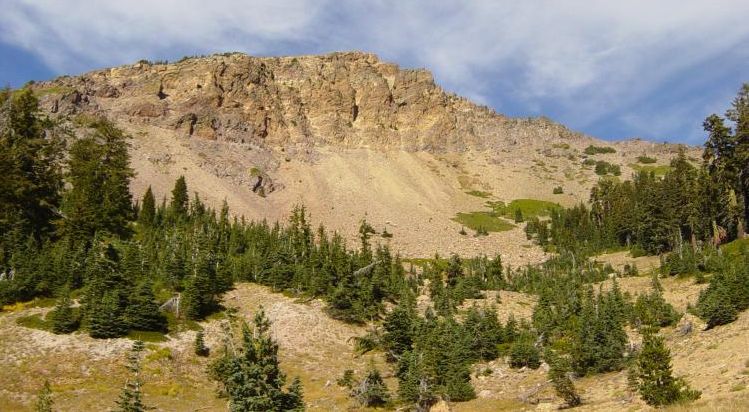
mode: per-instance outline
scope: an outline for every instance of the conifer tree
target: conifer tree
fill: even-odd
[[[553,385],[557,395],[565,401],[568,407],[574,407],[581,404],[581,399],[569,375],[571,368],[567,359],[561,357],[555,354],[551,351],[547,350],[544,357],[549,366],[548,376]]]
[[[189,203],[189,198],[187,186],[184,176],[180,176],[175,182],[175,185],[172,191],[172,197],[170,205],[170,210],[173,215],[178,218],[185,217],[187,214]]]
[[[749,83],[744,83],[740,89],[730,108],[725,116],[735,124],[734,140],[735,144],[735,159],[733,159],[736,166],[738,177],[738,192],[741,193],[741,198],[743,205],[743,231],[747,230],[747,225],[749,225]],[[745,233],[739,233],[742,237]]]
[[[122,315],[119,298],[117,291],[109,291],[104,294],[101,301],[89,302],[88,314],[88,327],[90,336],[96,338],[102,338],[102,339],[119,337],[127,334],[127,327]]]
[[[144,226],[149,227],[155,223],[156,211],[155,200],[150,184],[143,197],[140,209],[138,216],[138,222]]]
[[[69,155],[67,180],[72,187],[65,194],[62,207],[64,216],[60,223],[62,233],[77,241],[89,240],[97,231],[106,231],[110,233],[123,236],[129,233],[128,223],[132,218],[133,211],[131,195],[129,191],[129,181],[135,175],[129,164],[128,146],[125,134],[107,120],[98,120],[90,125],[94,130],[94,135],[75,141],[70,149]]]
[[[45,380],[45,382],[37,397],[37,401],[35,407],[35,412],[51,412],[54,410],[52,408],[54,404],[52,397],[52,392],[50,384],[48,380]]]
[[[209,348],[205,344],[204,339],[204,335],[203,331],[198,331],[196,334],[196,338],[194,344],[194,351],[197,356],[205,357],[209,355]]]
[[[378,369],[372,365],[370,365],[365,377],[353,391],[353,395],[359,402],[362,406],[369,407],[378,407],[387,404],[390,400],[390,393]]]
[[[140,375],[140,370],[141,354],[144,349],[144,345],[142,341],[135,341],[131,350],[128,356],[128,363],[127,368],[131,376],[127,381],[121,392],[118,400],[116,401],[117,407],[113,412],[144,412],[151,409],[143,403],[141,388],[143,384]]]
[[[38,101],[31,89],[24,88],[13,92],[6,90],[0,91],[0,177],[0,233],[7,234],[14,231],[23,236],[32,235],[36,240],[50,234],[54,228],[52,224],[60,204],[63,185],[61,169],[61,160],[63,155],[61,134],[52,122],[40,115]],[[0,251],[4,244],[6,239],[0,238]],[[0,265],[6,263],[0,253]],[[9,241],[8,247],[13,246]]]
[[[60,292],[57,303],[54,310],[50,314],[52,322],[52,331],[57,334],[66,334],[75,331],[78,327],[78,321],[71,305],[70,293],[69,289],[66,285]]]
[[[534,345],[532,337],[526,333],[517,339],[513,343],[510,350],[510,366],[513,368],[518,368],[527,367],[531,369],[537,369],[540,365],[540,354],[538,349]]]
[[[390,361],[394,361],[405,352],[411,349],[413,342],[413,336],[416,332],[417,318],[415,311],[411,308],[407,308],[399,305],[386,316],[383,323],[383,327],[385,332],[383,338],[383,346],[387,353],[387,356]]]
[[[645,333],[642,350],[637,359],[638,383],[638,389],[643,400],[650,405],[655,406],[668,405],[680,401],[687,401],[699,398],[700,392],[689,388],[682,378],[676,378],[672,376],[670,351],[664,345],[663,338],[652,333]]]
[[[286,377],[280,369],[278,361],[278,346],[272,339],[269,332],[270,324],[262,308],[257,313],[253,322],[254,332],[245,322],[242,326],[241,348],[234,351],[231,336],[226,337],[228,342],[225,355],[212,365],[212,378],[219,381],[229,398],[230,410],[234,412],[269,411],[304,411],[301,383],[296,379],[288,390],[284,390]]]
[[[729,286],[723,284],[719,284],[715,277],[722,277],[716,274],[711,283],[717,285],[702,292],[698,301],[697,307],[697,311],[701,318],[707,322],[706,328],[711,329],[717,326],[727,324],[733,322],[737,317],[737,311],[731,299]]]
[[[124,320],[130,329],[145,331],[158,331],[162,332],[166,331],[167,325],[166,317],[160,312],[159,307],[156,303],[152,284],[150,280],[144,280],[137,286],[133,290],[129,298],[128,305],[124,313]]]

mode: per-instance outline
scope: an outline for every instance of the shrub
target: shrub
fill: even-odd
[[[614,148],[606,146],[599,146],[589,145],[584,151],[584,153],[589,155],[602,154],[615,153],[616,151]]]
[[[638,157],[637,158],[638,162],[644,164],[649,164],[656,163],[658,159],[646,156],[640,156]]]
[[[619,165],[612,164],[608,162],[604,161],[596,161],[595,166],[595,173],[602,176],[604,175],[611,174],[615,176],[621,175],[621,169]]]
[[[564,192],[562,187],[560,186],[558,186],[553,189],[553,194],[563,194]]]

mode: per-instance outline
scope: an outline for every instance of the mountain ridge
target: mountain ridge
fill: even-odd
[[[423,69],[402,69],[398,65],[381,61],[375,54],[360,52],[337,52],[324,55],[277,57],[254,57],[237,53],[185,59],[175,63],[140,63],[92,71],[79,76],[65,76],[35,85],[48,99],[43,99],[44,107],[51,113],[72,114],[90,112],[156,124],[206,139],[237,142],[252,140],[272,146],[333,144],[349,148],[363,147],[436,152],[494,149],[532,143],[533,139],[593,139],[546,118],[511,118],[446,91],[436,84],[430,71]]]

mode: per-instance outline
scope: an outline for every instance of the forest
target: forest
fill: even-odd
[[[571,407],[582,402],[572,378],[627,369],[633,390],[651,406],[693,400],[701,395],[671,373],[670,355],[657,329],[675,324],[682,315],[664,300],[659,276],[691,276],[707,286],[688,310],[705,320],[708,329],[729,323],[749,307],[749,252],[725,253],[720,246],[744,237],[749,219],[749,85],[743,85],[725,118],[713,114],[703,122],[707,137],[703,159],[689,159],[682,151],[671,163],[671,169],[663,178],[641,171],[628,180],[604,178],[591,190],[590,203],[552,211],[550,219],[529,219],[525,233],[555,255],[542,265],[511,268],[503,266],[501,257],[436,257],[420,263],[408,262],[376,240],[379,233],[365,220],[360,221],[358,245],[347,246],[340,234],[311,226],[303,204],[294,207],[287,222],[248,221],[232,214],[226,203],[218,210],[205,205],[183,177],[176,179],[170,198],[156,199],[151,189],[134,197],[129,188],[134,172],[130,166],[127,135],[105,119],[79,118],[71,125],[43,116],[30,89],[0,91],[0,274],[0,305],[52,296],[58,301],[50,316],[54,333],[84,332],[95,338],[122,337],[135,330],[165,333],[224,309],[220,298],[238,282],[254,282],[288,294],[323,299],[328,315],[344,322],[373,325],[372,332],[354,340],[358,352],[382,351],[399,384],[392,395],[376,367],[359,377],[349,370],[338,383],[365,406],[406,405],[424,411],[440,399],[460,402],[476,397],[471,378],[473,364],[506,356],[514,368],[538,368],[545,361],[556,392]],[[297,380],[288,385],[277,363],[278,347],[269,336],[270,323],[261,311],[250,326],[241,322],[238,334],[226,330],[228,344],[215,356],[207,373],[221,385],[233,411],[304,410],[303,389]],[[621,273],[588,260],[593,255],[622,248],[636,254],[662,255],[662,268],[652,279],[650,292],[633,297],[619,289],[616,278],[637,275],[635,268]],[[539,296],[531,321],[498,320],[496,307],[489,305],[458,310],[465,300],[484,296],[489,290],[511,290]],[[123,388],[120,410],[145,410],[139,385]],[[434,305],[420,314],[415,299],[424,288]],[[625,329],[630,327],[644,336],[641,348],[630,345]],[[591,285],[613,278],[613,286],[605,290]],[[137,372],[139,347],[136,342],[131,359]],[[209,355],[199,338],[195,356]],[[179,296],[171,310],[160,310],[161,305]]]

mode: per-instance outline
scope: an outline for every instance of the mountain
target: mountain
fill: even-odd
[[[258,58],[236,53],[182,59],[175,63],[144,62],[33,84],[45,112],[75,122],[90,115],[107,117],[132,135],[131,159],[137,175],[132,188],[137,197],[151,184],[158,196],[167,196],[176,177],[185,174],[190,189],[215,206],[226,198],[233,211],[254,218],[282,219],[295,203],[304,203],[315,221],[343,232],[353,241],[359,221],[364,217],[378,229],[393,234],[393,246],[406,256],[427,256],[457,252],[466,255],[503,253],[513,264],[543,260],[542,251],[529,245],[520,227],[482,237],[460,236],[462,224],[455,221],[456,214],[488,210],[485,202],[535,199],[569,205],[586,200],[591,186],[599,179],[587,158],[619,165],[624,177],[637,168],[666,166],[678,146],[634,140],[612,143],[586,136],[545,118],[510,118],[441,89],[427,70],[403,69],[364,52],[348,52],[314,56]],[[611,153],[584,154],[586,146],[614,147]],[[657,159],[656,165],[642,166],[636,159],[642,155]],[[561,187],[564,194],[553,194],[554,187]]]

